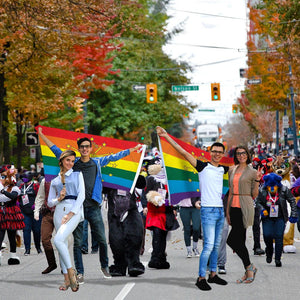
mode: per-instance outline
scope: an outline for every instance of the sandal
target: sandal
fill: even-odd
[[[77,280],[76,273],[75,275],[75,270],[73,269],[68,269],[68,275],[69,277],[71,290],[74,292],[77,292],[79,289],[79,284]]]
[[[238,283],[239,284],[244,282],[247,278],[246,271],[244,275],[242,278],[241,278],[237,280],[236,279],[236,283]]]
[[[59,288],[60,291],[64,291],[68,290],[68,289],[70,286],[70,282],[66,281],[64,281],[64,284],[60,285]]]
[[[255,278],[255,276],[257,272],[257,268],[251,263],[251,265],[246,269],[246,273],[248,271],[252,271],[253,273],[253,277],[248,277],[242,282],[248,284],[253,282]]]

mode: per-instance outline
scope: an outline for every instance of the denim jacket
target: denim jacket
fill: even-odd
[[[116,161],[130,154],[130,150],[128,149],[127,149],[111,155],[100,157],[98,157],[90,158],[96,163],[97,167],[97,173],[93,190],[92,195],[92,199],[99,203],[101,206],[102,202],[102,180],[101,167],[106,165],[112,161]],[[50,149],[55,155],[58,160],[62,152],[62,150],[55,145],[53,145]],[[75,163],[81,158],[77,157],[76,156]]]

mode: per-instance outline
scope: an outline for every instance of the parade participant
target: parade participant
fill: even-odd
[[[42,253],[41,246],[41,225],[42,217],[40,216],[38,220],[34,219],[34,205],[36,196],[38,192],[39,186],[38,182],[33,181],[33,174],[24,174],[20,177],[24,183],[19,186],[21,193],[19,202],[21,210],[24,216],[25,227],[23,230],[23,237],[25,248],[24,256],[30,255],[31,245],[31,232],[33,232],[34,243],[38,254]]]
[[[165,138],[175,150],[176,150],[198,171],[201,194],[201,207],[200,212],[203,235],[203,249],[200,256],[199,267],[199,277],[197,278],[196,285],[200,290],[211,290],[211,286],[207,283],[215,283],[221,285],[227,285],[226,281],[222,279],[216,274],[217,268],[218,253],[224,222],[224,214],[222,197],[223,183],[223,175],[228,172],[228,167],[218,164],[224,155],[225,148],[223,144],[218,142],[212,144],[210,150],[211,158],[211,162],[203,162],[198,160],[179,145],[167,134],[166,130],[158,126],[156,129],[158,135]],[[208,262],[210,274],[207,282],[205,278]],[[200,203],[196,203],[196,207],[200,207]]]
[[[61,155],[59,160],[60,172],[58,176],[51,181],[50,189],[48,199],[48,207],[55,207],[54,216],[54,223],[56,231],[56,234],[54,238],[54,243],[59,253],[61,269],[65,279],[64,284],[59,287],[60,290],[64,291],[71,287],[72,291],[74,292],[78,291],[79,287],[75,271],[72,267],[70,255],[68,248],[68,238],[78,225],[84,219],[83,214],[83,203],[85,195],[85,190],[83,176],[81,172],[72,171],[73,169],[76,153],[71,150],[65,150]]]
[[[35,202],[34,216],[35,220],[40,220],[40,214],[42,215],[41,232],[42,245],[43,245],[46,257],[48,263],[48,267],[42,271],[42,274],[47,274],[51,272],[57,268],[57,266],[54,252],[51,241],[54,228],[53,216],[54,212],[54,207],[50,208],[47,204],[48,194],[49,194],[50,182],[46,182],[45,179],[42,179],[38,193],[36,197]]]
[[[16,231],[25,228],[24,217],[20,209],[16,204],[17,199],[20,194],[20,190],[16,185],[16,177],[15,179],[16,170],[9,165],[4,165],[0,170],[1,177],[0,178],[0,244],[1,246],[4,239],[5,233],[7,231],[9,241],[10,245],[10,257],[8,260],[8,264],[11,265],[20,264],[20,260],[16,253]],[[0,266],[1,264],[2,253],[0,249]]]
[[[200,234],[200,216],[199,209],[195,208],[195,203],[200,200],[199,197],[189,198],[181,200],[179,204],[180,210],[179,209],[181,219],[183,224],[184,238],[185,244],[187,251],[187,258],[191,258],[193,256],[193,252],[196,257],[199,257],[200,255],[198,248],[198,242]],[[191,232],[192,230],[193,246],[191,246]]]
[[[147,166],[147,170],[149,175],[146,179],[145,198],[146,196],[147,202],[146,229],[152,230],[152,246],[153,250],[148,265],[149,268],[162,269],[169,269],[170,265],[166,258],[166,253],[167,235],[169,231],[176,230],[179,226],[175,216],[176,212],[173,207],[166,200],[168,197],[166,185],[167,183],[166,175],[162,167],[160,158],[154,158]]]
[[[243,277],[237,280],[237,283],[252,283],[254,280],[258,269],[250,262],[249,253],[245,245],[246,237],[246,231],[247,227],[252,226],[254,219],[254,207],[253,200],[258,196],[259,183],[262,176],[261,169],[255,170],[251,165],[251,158],[248,149],[244,146],[239,146],[235,148],[234,157],[234,167],[229,170],[229,193],[227,209],[227,215],[226,213],[228,224],[232,227],[227,240],[227,244],[235,251],[242,261],[245,269],[245,273]]]
[[[264,186],[260,191],[256,201],[261,210],[264,240],[266,245],[266,262],[271,264],[273,255],[273,240],[275,240],[275,263],[276,267],[282,267],[281,258],[283,247],[283,239],[286,222],[288,221],[293,224],[297,222],[298,214],[295,199],[291,191],[281,183],[282,177],[274,173],[269,174],[264,176]],[[288,218],[287,202],[289,202],[291,209],[291,216]]]
[[[106,278],[111,278],[108,268],[108,264],[107,245],[103,220],[101,211],[102,197],[102,179],[101,168],[113,161],[116,161],[141,148],[140,144],[133,148],[128,149],[112,155],[91,158],[92,148],[92,141],[86,137],[77,140],[78,150],[81,156],[75,159],[74,170],[81,171],[83,174],[85,186],[84,216],[88,221],[92,231],[94,231],[99,247],[99,259],[101,266],[101,271],[105,279]],[[74,241],[74,259],[79,283],[84,283],[84,269],[81,249],[83,233],[83,222],[81,222],[73,233]],[[47,138],[42,132],[41,126],[38,131],[39,135],[45,142],[58,159],[62,151]]]

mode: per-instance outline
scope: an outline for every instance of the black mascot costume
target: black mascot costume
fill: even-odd
[[[144,273],[145,269],[144,265],[140,261],[139,257],[143,239],[143,233],[144,227],[141,215],[138,211],[136,204],[140,195],[138,191],[144,188],[146,184],[145,177],[140,175],[138,178],[135,188],[131,195],[128,191],[104,188],[103,192],[107,194],[108,204],[108,215],[109,237],[109,241],[112,253],[113,253],[114,264],[109,267],[109,269],[111,276],[126,276],[127,267],[129,276],[135,277]]]

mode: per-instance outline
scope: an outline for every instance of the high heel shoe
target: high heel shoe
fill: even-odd
[[[79,289],[79,284],[77,280],[76,273],[75,275],[75,270],[71,268],[72,269],[68,269],[68,275],[69,277],[71,290],[74,292],[77,292]]]

